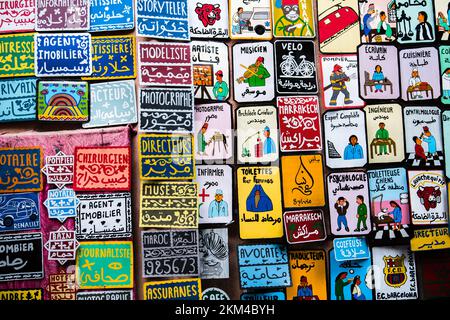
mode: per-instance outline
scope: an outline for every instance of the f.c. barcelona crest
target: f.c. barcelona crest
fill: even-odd
[[[385,266],[383,271],[385,276],[384,278],[387,285],[397,288],[402,286],[407,280],[406,268],[404,264],[405,257],[403,254],[401,257],[397,256],[393,257],[391,256],[387,256],[383,257],[384,263],[385,261]]]

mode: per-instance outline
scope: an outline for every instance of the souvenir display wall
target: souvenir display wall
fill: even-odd
[[[396,300],[450,297],[449,219],[450,137],[450,0],[379,0],[194,0],[40,1],[0,0],[0,300]]]

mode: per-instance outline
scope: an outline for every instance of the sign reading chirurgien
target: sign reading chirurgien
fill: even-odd
[[[188,133],[193,131],[193,111],[194,103],[193,92],[191,88],[140,88],[139,95],[139,129],[144,132],[181,133]]]
[[[198,202],[197,183],[185,182],[156,182],[154,183],[146,182],[141,184],[141,205],[139,223],[140,227],[167,228],[198,228]]]
[[[186,86],[190,87],[192,83],[191,44],[177,43],[153,42],[138,42],[139,82],[144,86]]]
[[[195,177],[193,149],[193,140],[191,135],[173,134],[149,134],[139,136],[139,151],[141,179],[148,180],[173,179],[187,179]]]
[[[189,40],[189,25],[188,4],[188,0],[137,0],[136,8],[137,18],[137,35],[144,37],[180,40]]]
[[[4,35],[0,35],[0,78],[19,76],[34,76],[35,72],[34,47],[34,33],[23,33],[25,34]]]
[[[181,230],[155,231],[142,231],[143,259],[143,277],[147,278],[160,277],[199,276],[199,253],[198,230],[191,229]]]
[[[35,16],[36,18],[35,10],[36,0],[24,0],[20,1],[14,0],[4,0],[0,2],[0,33],[8,33],[19,32],[34,31],[35,25]]]
[[[43,163],[42,150],[40,147],[30,147],[24,148],[16,147],[14,148],[0,148],[0,162],[2,170],[0,170],[0,194],[5,193],[31,191],[41,191],[43,184],[41,172],[41,168]]]

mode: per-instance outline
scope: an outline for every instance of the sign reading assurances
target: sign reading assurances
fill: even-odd
[[[173,280],[167,281],[163,281],[145,282],[143,286],[144,292],[144,300],[201,300],[202,296],[201,295],[202,290],[201,287],[201,280],[198,278],[190,278],[188,279]]]

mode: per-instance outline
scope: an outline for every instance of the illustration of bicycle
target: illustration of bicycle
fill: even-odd
[[[302,60],[298,64],[293,55],[293,51],[290,51],[288,55],[283,55],[282,57],[283,61],[280,65],[281,71],[283,74],[283,76],[290,77],[294,76],[305,77],[311,77],[315,70],[315,65],[311,62],[306,60],[306,56],[303,55],[299,57]]]

